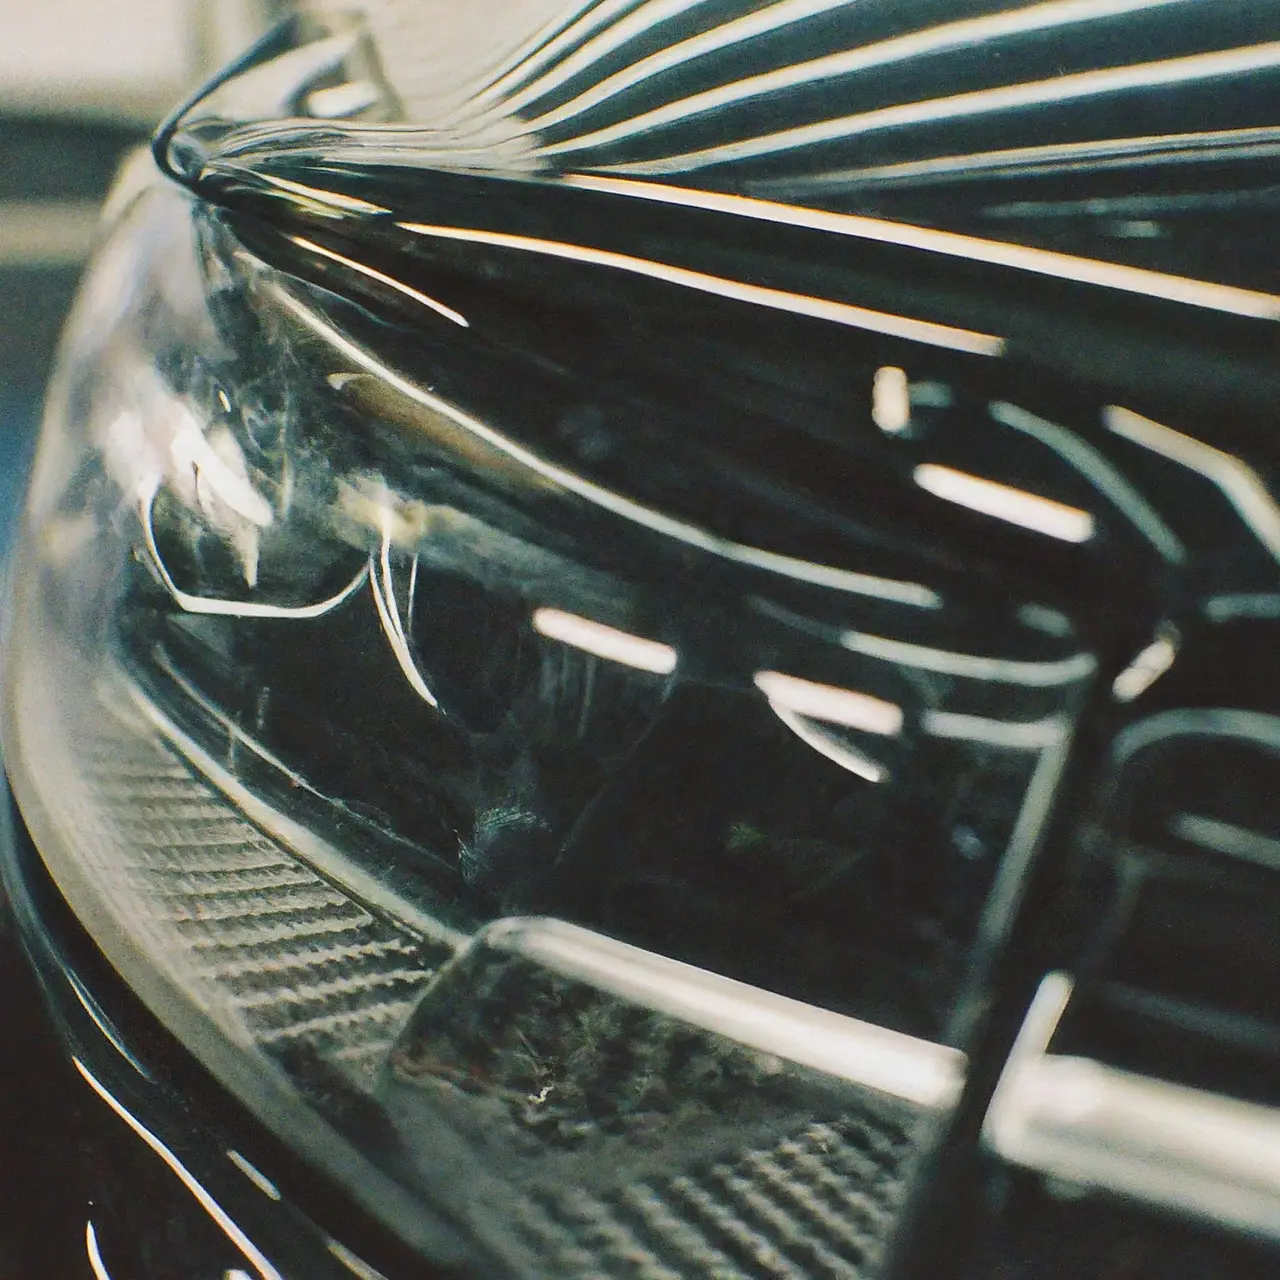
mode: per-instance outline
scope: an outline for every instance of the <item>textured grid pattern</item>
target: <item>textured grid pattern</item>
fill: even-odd
[[[522,1203],[517,1220],[524,1237],[543,1260],[546,1273],[568,1277],[608,1276],[638,1280],[677,1280],[698,1275],[726,1280],[784,1277],[789,1280],[865,1280],[873,1274],[903,1189],[902,1168],[910,1153],[910,1140],[900,1128],[864,1115],[828,1124],[811,1124],[795,1137],[692,1171],[652,1178],[600,1196],[578,1189],[545,1192]]]
[[[370,1091],[395,1042],[392,1079],[446,1120],[483,1168],[507,1185],[490,1207],[520,1241],[513,1271],[549,1277],[654,1280],[701,1277],[871,1280],[900,1200],[912,1149],[910,1115],[823,1085],[794,1081],[776,1060],[483,947],[456,960],[425,1002],[418,997],[445,955],[427,953],[416,937],[367,911],[268,839],[184,763],[132,709],[106,709],[95,699],[73,722],[81,731],[73,753],[66,721],[47,712],[60,699],[31,685],[21,692],[27,753],[61,768],[52,790],[61,801],[50,817],[63,848],[72,849],[125,936],[171,974],[211,1016],[281,1059],[304,1090],[326,1092],[336,1067],[346,1082]]]
[[[210,1015],[275,1055],[325,1059],[358,1083],[371,1083],[371,1075],[410,1013],[415,996],[441,959],[410,933],[370,913],[263,835],[130,712],[96,706],[83,719],[74,754],[68,750],[63,727],[35,689],[26,689],[31,698],[22,734],[33,758],[64,763],[57,793],[60,804],[51,817],[125,932],[132,935]]]
[[[543,968],[527,958],[480,945],[454,963],[431,989],[394,1051],[383,1085],[388,1102],[414,1126],[441,1114],[504,1185],[493,1201],[459,1207],[483,1230],[492,1216],[512,1217],[520,1241],[515,1251],[521,1273],[549,1277],[627,1277],[636,1280],[706,1277],[868,1280],[874,1273],[905,1188],[919,1113],[909,1106],[781,1060]]]

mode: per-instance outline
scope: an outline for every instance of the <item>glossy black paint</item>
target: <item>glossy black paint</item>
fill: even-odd
[[[723,1045],[672,1041],[670,1023],[492,946],[505,916],[555,916],[726,977],[963,1052],[969,1065],[960,1102],[919,1124],[883,1115],[888,1189],[871,1243],[787,1242],[805,1266],[860,1267],[888,1242],[888,1275],[938,1275],[971,1240],[974,1274],[1044,1274],[1060,1232],[1079,1240],[1078,1268],[1217,1266],[1213,1243],[1153,1244],[1140,1218],[1087,1230],[979,1150],[979,1129],[1031,994],[1048,968],[1071,969],[1081,985],[1062,1043],[1145,1075],[1275,1103],[1274,992],[1254,980],[1276,953],[1274,867],[1239,865],[1222,832],[1275,840],[1276,686],[1257,660],[1277,629],[1274,287],[1270,10],[1220,3],[1168,20],[1139,6],[969,7],[939,16],[879,5],[857,33],[833,20],[714,47],[711,8],[610,43],[586,28],[564,41],[559,81],[538,83],[539,45],[504,78],[415,100],[375,20],[284,111],[353,83],[379,89],[362,123],[318,122],[195,105],[161,134],[157,155],[194,193],[183,234],[207,299],[207,352],[180,325],[147,333],[169,390],[224,434],[277,517],[248,560],[172,483],[145,510],[115,617],[131,677],[200,749],[229,758],[234,779],[349,851],[416,910],[478,939],[465,954],[423,962],[438,974],[346,1122],[407,1185],[484,1232],[506,1211],[561,1270],[598,1221],[595,1264],[624,1266],[612,1217],[705,1148],[712,1176],[739,1193],[726,1130],[739,1129],[751,1162],[805,1115],[843,1138],[864,1099]],[[855,75],[843,61],[788,87],[780,72],[876,39],[884,75]],[[717,1222],[716,1246],[773,1275],[769,1238]],[[323,1046],[280,1062],[333,1112]],[[653,116],[696,92],[724,108]],[[632,658],[600,666],[601,625]],[[66,504],[102,502],[88,479]],[[244,616],[264,600],[297,616]],[[986,31],[1001,57],[973,56]],[[565,1196],[537,1185],[552,1166]]]

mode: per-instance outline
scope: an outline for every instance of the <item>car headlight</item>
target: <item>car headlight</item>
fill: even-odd
[[[950,320],[907,321],[782,291],[600,249],[529,257],[526,234],[498,230],[455,251],[437,223],[398,227],[428,247],[397,273],[384,244],[350,245],[312,192],[313,225],[284,227],[208,204],[154,177],[135,183],[84,284],[52,393],[17,568],[6,681],[5,757],[20,804],[51,873],[97,942],[149,1005],[250,1107],[428,1252],[506,1274],[560,1275],[641,1259],[650,1275],[858,1273],[887,1241],[917,1147],[957,1099],[986,964],[1009,924],[1087,696],[1138,698],[1178,643],[1155,578],[1114,611],[1105,592],[1183,554],[1178,537],[1095,449],[990,393],[983,333]],[[671,344],[699,349],[717,413],[735,405],[735,427],[706,419]],[[909,383],[901,365],[923,349],[931,376]],[[975,438],[1007,472],[976,474]],[[859,408],[820,382],[837,365]]]

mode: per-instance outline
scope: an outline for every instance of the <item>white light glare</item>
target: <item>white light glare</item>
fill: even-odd
[[[755,673],[754,683],[777,709],[784,709],[817,720],[884,736],[894,736],[902,732],[903,712],[899,706],[864,693],[812,682],[781,673],[766,670]]]
[[[481,936],[488,945],[512,952],[609,993],[761,1051],[931,1109],[953,1104],[963,1079],[965,1056],[958,1050],[769,992],[557,920],[514,917],[489,926]]]
[[[671,646],[627,633],[597,622],[553,608],[542,607],[535,610],[532,617],[533,626],[540,634],[599,657],[638,669],[664,675],[672,673],[677,665],[677,653]]]
[[[95,1280],[112,1280],[110,1274],[106,1268],[100,1251],[95,1228],[90,1219],[86,1223],[86,1247],[89,1264]]]
[[[877,370],[873,380],[872,397],[872,417],[877,426],[887,434],[898,434],[906,430],[910,424],[911,412],[910,388],[904,369],[885,365]]]
[[[1104,423],[1111,431],[1205,476],[1216,486],[1272,557],[1280,562],[1280,508],[1262,477],[1242,459],[1118,405],[1104,408]]]
[[[914,479],[919,486],[938,497],[981,513],[1067,542],[1080,543],[1089,541],[1094,535],[1095,523],[1092,514],[1056,501],[941,465],[923,464],[914,469]]]
[[[1170,632],[1160,635],[1137,654],[1128,667],[1117,675],[1112,686],[1113,697],[1119,702],[1131,702],[1144,692],[1172,666],[1177,654],[1177,636]]]

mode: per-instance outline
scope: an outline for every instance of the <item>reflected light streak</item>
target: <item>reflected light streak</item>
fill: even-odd
[[[346,213],[365,215],[377,215],[389,212],[386,208],[366,200],[336,192],[311,187],[300,182],[255,169],[252,174],[253,183],[265,183],[314,207],[316,211],[329,216],[340,216]],[[240,167],[223,161],[220,166],[223,172],[232,172]]]
[[[1040,750],[1062,743],[1069,727],[1064,719],[1056,716],[1033,722],[1008,722],[966,714],[938,711],[926,711],[922,718],[922,727],[925,733],[938,738],[967,741],[1016,750]]]
[[[698,58],[721,51],[743,42],[848,5],[849,0],[783,0],[664,48],[627,66],[621,71],[607,77],[559,107],[532,118],[531,123],[540,130],[577,115],[659,74],[664,74]],[[708,96],[721,94],[740,84],[754,83],[768,77],[758,76],[724,88],[710,91],[631,119],[647,120],[654,116],[670,117],[672,111]],[[674,118],[681,119],[699,110],[694,107],[687,112],[677,109]],[[546,93],[546,88],[539,84],[539,93]]]
[[[176,400],[173,405],[177,415],[168,450],[178,472],[193,472],[197,499],[203,490],[208,490],[234,512],[259,527],[270,527],[275,519],[270,503],[257,492],[244,474],[239,474],[216,451],[187,407]]]
[[[76,998],[101,1033],[123,1058],[145,1079],[151,1079],[150,1074],[122,1042],[105,1015],[99,1008],[96,1001],[77,976],[69,970],[62,971]]]
[[[1094,536],[1094,517],[1085,511],[981,477],[936,464],[921,464],[914,469],[913,477],[920,487],[944,500],[1021,527],[1072,543],[1084,543]]]
[[[1273,558],[1280,561],[1280,509],[1261,477],[1241,459],[1127,409],[1108,405],[1104,410],[1104,422],[1111,431],[1205,476],[1217,487]]]
[[[577,13],[550,23],[533,36],[508,58],[487,85],[469,97],[466,107],[470,109],[498,100],[510,102],[523,86],[549,66],[554,67],[556,58],[578,44],[581,48],[592,34],[615,23],[637,7],[637,0],[603,0],[597,3],[582,0]],[[649,4],[647,11],[657,7]]]
[[[1280,718],[1266,713],[1226,708],[1184,708],[1157,713],[1128,727],[1115,739],[1112,749],[1113,760],[1116,766],[1123,766],[1141,751],[1173,738],[1197,738],[1233,740],[1260,744],[1271,752],[1280,751]]]
[[[1078,470],[1099,492],[1119,509],[1167,562],[1177,564],[1185,563],[1186,551],[1181,541],[1143,496],[1108,459],[1074,432],[1058,424],[1050,422],[1012,404],[994,402],[989,407],[991,416],[1003,425],[1039,440]]]
[[[982,1129],[983,1144],[1007,1161],[1079,1185],[1188,1212],[1216,1224],[1274,1237],[1280,1234],[1280,1113],[1275,1108],[1117,1068],[1091,1059],[1048,1052],[1073,991],[1072,979],[1061,972],[1048,974],[1041,982],[994,1091]]]
[[[1252,318],[1280,321],[1280,297],[1270,294],[1016,244],[853,214],[833,213],[744,196],[718,194],[652,182],[592,175],[570,175],[563,179],[565,183],[600,192],[723,213],[755,220],[883,243],[1186,304]]]
[[[386,1276],[336,1240],[331,1239],[327,1242],[327,1247],[332,1256],[345,1266],[348,1270],[360,1280],[387,1280]]]
[[[950,176],[963,180],[997,171],[1038,176],[1066,171],[1087,172],[1110,168],[1199,162],[1207,158],[1227,160],[1275,154],[1280,140],[1280,129],[1272,127],[1249,128],[1152,135],[1002,149],[929,158],[821,174],[815,181],[824,185],[862,185],[906,183],[915,178],[943,178]]]
[[[280,1192],[273,1182],[264,1175],[261,1171],[239,1152],[230,1148],[227,1153],[229,1159],[245,1176],[256,1187],[269,1198],[275,1201],[280,1201],[282,1197]]]
[[[155,490],[144,498],[139,513],[145,544],[153,566],[166,589],[184,611],[195,614],[248,618],[309,619],[322,616],[338,606],[355,593],[363,585],[369,569],[364,568],[338,593],[313,605],[301,606],[280,606],[257,602],[243,602],[201,597],[182,591],[172,579],[164,563],[155,540],[153,518]]]
[[[1092,654],[1080,653],[1061,661],[1041,662],[1004,659],[946,651],[850,630],[841,634],[840,643],[846,648],[866,656],[917,669],[987,681],[1001,682],[1030,687],[1055,687],[1072,683],[1091,675],[1096,668],[1096,660]]]
[[[1208,850],[1246,861],[1273,871],[1280,871],[1280,839],[1214,818],[1181,812],[1170,821],[1169,830],[1175,836]]]
[[[758,1050],[933,1110],[954,1102],[963,1080],[965,1059],[961,1051],[784,997],[554,919],[517,918],[494,922],[479,935],[486,944],[526,958],[573,979]]]
[[[342,355],[405,396],[443,416],[543,478],[601,508],[712,555],[819,586],[925,609],[940,609],[942,602],[936,593],[921,584],[881,578],[798,559],[733,542],[642,505],[545,460],[389,368],[278,286],[272,288],[276,298],[295,318]]]
[[[872,418],[876,425],[887,434],[898,434],[910,427],[911,415],[911,403],[910,388],[905,371],[898,367],[885,366],[878,369],[874,376],[872,390]]]
[[[779,719],[799,738],[820,755],[848,771],[875,785],[884,781],[889,777],[887,769],[883,765],[851,746],[822,731],[819,725],[806,719],[796,712],[770,701],[771,708]]]
[[[390,558],[391,539],[388,531],[384,536],[377,566],[370,562],[369,577],[376,610],[384,632],[397,663],[409,684],[422,700],[435,709],[439,709],[439,703],[421,675],[413,658],[407,637],[402,624],[395,595]]]
[[[1149,688],[1172,667],[1177,655],[1177,634],[1170,631],[1160,635],[1136,655],[1128,667],[1118,674],[1112,684],[1112,693],[1115,700],[1122,703],[1133,701]]]
[[[636,636],[601,623],[553,608],[542,607],[535,610],[532,616],[532,626],[542,635],[604,659],[656,674],[667,675],[676,669],[678,658],[676,650],[664,643]]]
[[[400,228],[425,237],[486,245],[614,269],[735,301],[966,353],[990,357],[1002,355],[1005,341],[995,336],[765,286],[751,284],[612,251],[514,234],[431,224],[401,222]]]
[[[521,107],[540,98],[579,72],[590,70],[628,42],[686,11],[700,7],[708,0],[648,0],[648,4],[628,5],[631,11],[605,26],[602,31],[531,82],[526,80],[524,88],[505,95],[502,104],[503,115],[514,115]],[[592,25],[601,26],[597,19]]]
[[[1202,612],[1213,622],[1220,623],[1243,619],[1259,619],[1272,620],[1280,618],[1280,594],[1270,593],[1230,593],[1211,597],[1202,603]]]
[[[470,327],[467,319],[457,311],[421,292],[382,272],[299,236],[288,236],[293,243],[311,252],[330,260],[380,283],[425,306],[461,327]]]
[[[326,118],[340,118],[352,115],[376,105],[381,99],[381,92],[376,84],[367,80],[358,80],[326,88],[315,89],[306,95],[307,115]]]
[[[800,149],[814,144],[847,140],[876,132],[962,119],[1037,106],[1055,106],[1071,101],[1177,84],[1240,76],[1280,66],[1280,41],[1244,47],[1072,74],[883,108],[659,159],[599,166],[612,172],[639,174],[671,174]]]
[[[628,118],[622,122],[537,149],[539,155],[554,155],[604,145],[746,101],[795,88],[808,88],[818,83],[953,50],[973,48],[1012,36],[1112,18],[1130,12],[1183,4],[1189,0],[1051,0],[1045,3],[942,25],[733,81]],[[536,121],[537,126],[548,126],[588,108],[603,97],[595,88]],[[680,45],[644,61],[657,66],[639,75],[638,80],[663,69],[662,61],[678,53]],[[619,82],[613,93],[629,87],[637,68],[630,68],[601,83]],[[701,157],[751,144],[723,144],[692,155]],[[674,66],[686,58],[673,58]]]
[[[101,1254],[96,1232],[92,1220],[86,1220],[86,1249],[89,1265],[95,1280],[112,1280]]]
[[[253,1266],[261,1280],[283,1280],[281,1274],[161,1139],[145,1126],[98,1080],[79,1058],[72,1056],[72,1063],[93,1091],[174,1173],[210,1217]]]
[[[784,709],[821,721],[884,736],[894,736],[902,732],[903,714],[900,706],[864,693],[813,682],[774,671],[762,670],[755,674],[754,683],[776,710]]]

